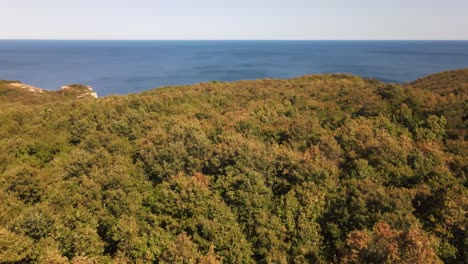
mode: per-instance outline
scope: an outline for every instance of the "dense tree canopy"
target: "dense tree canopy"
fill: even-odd
[[[270,79],[229,83],[213,82],[189,86],[161,88],[133,95],[96,98],[79,96],[80,85],[68,91],[33,93],[13,87],[9,81],[0,81],[0,263],[332,263],[466,263],[468,256],[468,194],[467,190],[468,156],[467,132],[468,110],[468,69],[438,74],[403,85],[386,83],[344,74],[310,75],[288,80]]]

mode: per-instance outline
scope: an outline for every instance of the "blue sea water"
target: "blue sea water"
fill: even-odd
[[[264,78],[288,78],[313,73],[349,73],[378,79],[387,82],[408,82],[432,73],[453,69],[468,68],[468,41],[51,41],[1,40],[0,45],[0,79],[19,80],[28,84],[47,89],[54,90],[65,84],[80,83],[92,86],[100,95],[133,93],[161,86],[187,84],[216,80],[223,81]]]

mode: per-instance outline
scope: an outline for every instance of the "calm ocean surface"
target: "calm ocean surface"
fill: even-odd
[[[54,90],[65,84],[80,83],[92,86],[100,95],[132,93],[167,85],[190,84],[214,80],[223,81],[264,78],[288,78],[311,73],[347,73],[376,78],[386,82],[407,82],[432,73],[453,69],[468,68],[468,41],[18,41],[0,41],[0,79],[19,80],[38,87]]]

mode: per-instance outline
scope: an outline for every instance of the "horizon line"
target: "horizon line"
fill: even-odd
[[[0,41],[357,41],[355,42],[362,41],[417,41],[468,41],[468,39],[66,39],[52,38],[48,39],[22,38],[0,38]]]

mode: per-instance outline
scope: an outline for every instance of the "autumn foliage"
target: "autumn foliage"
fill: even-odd
[[[9,81],[0,81],[0,263],[356,263],[466,263],[468,257],[467,220],[468,200],[467,184],[468,162],[467,125],[468,69],[433,75],[404,85],[386,83],[345,74],[309,75],[287,80],[269,79],[228,83],[214,82],[186,86],[158,88],[140,94],[79,99],[69,94],[53,93],[34,94],[12,88]]]

